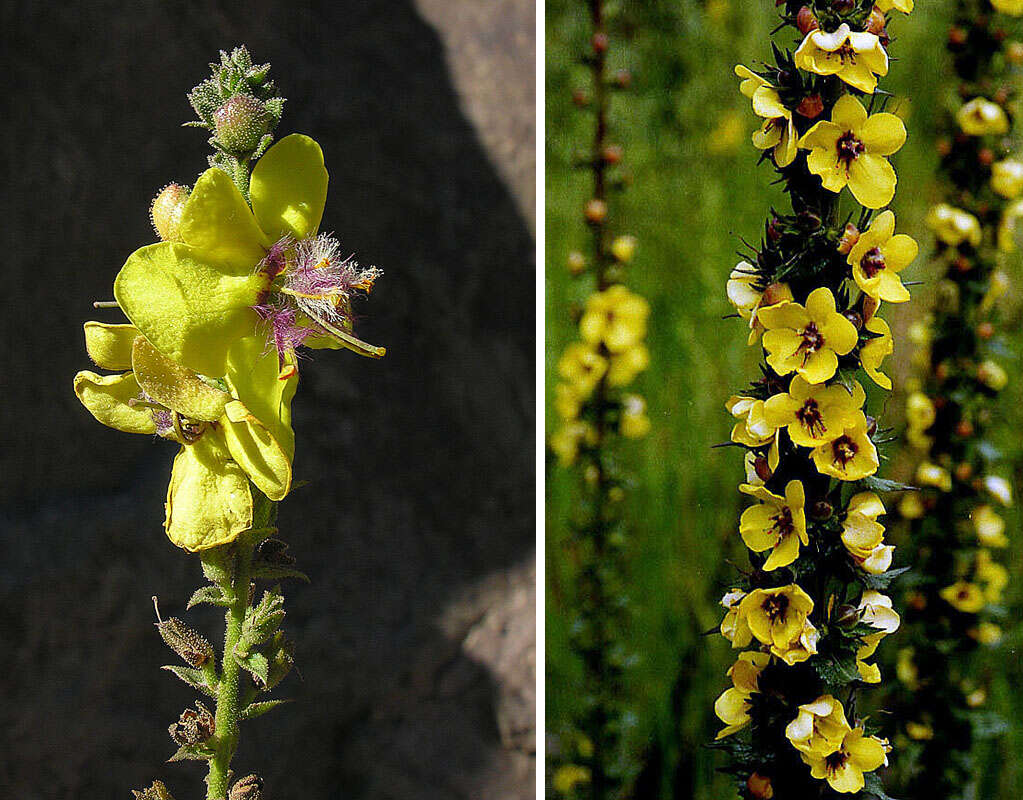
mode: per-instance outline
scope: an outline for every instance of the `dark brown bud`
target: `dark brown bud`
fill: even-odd
[[[955,431],[958,436],[964,438],[968,438],[972,436],[975,430],[973,424],[967,419],[962,419],[957,423]]]
[[[973,268],[973,264],[970,259],[962,255],[956,257],[953,265],[958,272],[963,273],[969,272]]]
[[[587,221],[593,224],[601,224],[605,221],[607,214],[607,204],[602,200],[595,198],[588,201],[584,210],[584,214]]]
[[[758,456],[754,462],[754,469],[758,477],[765,482],[770,479],[772,472],[767,460],[768,459],[762,456]]]
[[[885,31],[886,23],[886,18],[884,13],[876,5],[872,10],[867,20],[866,27],[866,31],[879,36]]]
[[[805,35],[814,30],[819,29],[819,21],[813,12],[809,7],[804,5],[799,9],[796,19],[796,24],[801,33]]]
[[[814,119],[820,115],[823,111],[824,107],[823,99],[819,93],[814,94],[803,97],[796,109],[797,113],[808,119]]]
[[[583,88],[575,88],[572,93],[572,101],[576,106],[581,108],[587,106],[590,101],[588,94]]]
[[[210,643],[201,635],[183,623],[180,619],[172,617],[164,621],[160,621],[155,624],[163,641],[189,665],[194,668],[202,667],[215,655]]]
[[[172,740],[177,744],[183,746],[192,746],[200,744],[212,738],[215,732],[215,720],[213,714],[201,703],[197,702],[195,708],[186,708],[180,716],[178,721],[169,726],[168,731]]]
[[[907,598],[907,604],[915,610],[920,611],[924,610],[928,604],[926,598],[921,592],[911,592]]]
[[[949,45],[956,47],[964,45],[967,40],[967,32],[962,28],[958,26],[952,26],[949,32],[948,41]]]
[[[787,285],[779,283],[773,283],[766,287],[762,296],[761,303],[764,306],[774,305],[781,302],[792,299],[792,295]]]
[[[862,314],[865,322],[869,322],[874,316],[880,307],[881,303],[879,299],[864,294],[862,304]]]
[[[996,156],[993,150],[987,147],[982,147],[978,153],[978,162],[985,166],[989,166],[994,163]]]
[[[833,0],[832,5],[832,9],[839,14],[845,14],[854,10],[857,4],[857,0]]]
[[[747,786],[750,796],[758,800],[772,800],[774,793],[772,784],[770,778],[755,772],[747,779]]]
[[[973,474],[973,469],[972,465],[966,462],[960,462],[955,468],[954,472],[957,479],[961,482],[968,482]]]
[[[946,157],[951,153],[952,147],[951,142],[946,138],[940,138],[935,144],[936,151],[942,158]]]
[[[838,244],[838,251],[844,255],[848,255],[859,240],[860,233],[857,227],[851,223],[847,223]]]
[[[977,333],[979,337],[986,340],[992,338],[995,332],[993,324],[990,322],[986,321],[979,324],[977,328]]]
[[[829,519],[834,514],[834,508],[830,503],[824,500],[819,500],[813,504],[811,512],[812,517],[817,520],[822,521]]]
[[[628,70],[620,69],[615,74],[613,79],[614,85],[621,89],[626,89],[631,86],[632,76]]]
[[[257,774],[253,774],[240,778],[231,788],[227,800],[265,800],[265,796],[263,792],[263,781]]]
[[[599,53],[604,53],[608,50],[609,44],[609,37],[605,32],[599,31],[594,33],[591,42],[594,52]]]
[[[843,316],[853,324],[857,331],[861,330],[864,323],[862,315],[854,309],[850,309],[843,313]]]
[[[834,620],[835,624],[841,627],[852,627],[858,623],[861,615],[859,609],[855,606],[848,604],[843,604],[836,609]]]

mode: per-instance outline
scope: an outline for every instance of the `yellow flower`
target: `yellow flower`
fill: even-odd
[[[737,618],[746,626],[737,625],[732,645],[742,647],[749,644],[752,636],[762,643],[769,646],[771,653],[780,658],[790,665],[806,660],[816,652],[818,633],[807,618],[813,608],[813,601],[797,584],[770,589],[754,589],[740,601]]]
[[[566,349],[559,362],[558,371],[561,378],[574,388],[578,396],[583,399],[590,394],[607,371],[607,360],[591,347],[579,342],[572,342]]]
[[[850,729],[842,704],[831,695],[823,695],[811,703],[799,706],[797,717],[788,724],[784,733],[796,750],[815,756],[826,756],[837,751],[841,746],[846,734]]]
[[[1009,541],[1004,532],[1006,525],[1004,519],[995,512],[990,505],[985,504],[972,509],[971,518],[979,541],[983,546],[992,547],[1008,547]]]
[[[888,56],[878,37],[870,32],[853,32],[847,23],[843,23],[835,31],[828,33],[819,29],[809,32],[794,55],[796,68],[822,75],[836,75],[850,86],[871,95],[877,87],[877,76],[885,76],[888,72]]]
[[[1015,199],[1023,190],[1023,162],[1015,159],[1006,159],[992,165],[992,172],[990,182],[993,191],[1007,199]]]
[[[853,96],[847,94],[840,98],[833,108],[831,121],[817,122],[801,139],[798,146],[811,151],[807,158],[807,166],[812,173],[821,177],[824,188],[836,194],[848,185],[857,201],[868,208],[877,209],[887,205],[894,197],[897,180],[896,173],[886,157],[898,151],[905,143],[907,134],[904,123],[895,114],[883,113],[869,115],[863,105]]]
[[[982,228],[977,218],[965,211],[945,203],[940,203],[931,208],[926,218],[926,223],[935,233],[939,240],[948,245],[954,247],[966,242],[975,247],[979,246],[983,238]]]
[[[995,303],[999,299],[1007,292],[1010,286],[1010,281],[1009,277],[1003,270],[999,269],[991,273],[989,280],[989,288],[981,302],[979,309],[980,314],[987,314],[993,307]]]
[[[835,299],[831,291],[825,287],[819,287],[809,294],[805,307],[795,302],[786,302],[761,309],[758,318],[765,328],[763,339],[769,365],[781,376],[795,371],[810,383],[822,383],[833,376],[838,366],[838,356],[847,354],[855,347],[858,337],[856,329],[850,321],[836,311]]]
[[[976,613],[982,610],[985,604],[984,592],[976,584],[961,580],[941,590],[940,596],[956,609],[965,613]]]
[[[741,648],[749,644],[751,640],[750,632],[744,618],[740,618],[739,613],[740,604],[746,593],[742,590],[733,588],[722,597],[720,605],[727,610],[720,626],[720,631],[723,637],[733,644],[733,648]],[[740,643],[736,645],[736,638]]]
[[[952,488],[952,479],[950,473],[942,467],[931,462],[922,462],[917,468],[915,481],[921,486],[927,486],[936,488],[943,492],[949,492]]]
[[[611,243],[610,248],[612,254],[616,260],[623,263],[627,263],[631,262],[637,245],[637,238],[631,235],[621,235],[614,238]]]
[[[589,783],[591,776],[591,772],[589,768],[584,766],[573,764],[567,764],[558,768],[554,773],[552,777],[552,785],[555,791],[560,794],[568,795],[572,793],[578,784]]]
[[[987,99],[982,97],[976,97],[963,105],[956,114],[956,119],[963,132],[971,136],[1002,135],[1008,132],[1009,128],[1008,118],[1003,108]]]
[[[1001,391],[1007,386],[1009,378],[1005,369],[995,362],[990,360],[986,360],[978,366],[977,373],[977,377],[979,381],[990,388],[995,391]]]
[[[787,167],[794,161],[797,153],[796,134],[791,110],[785,107],[775,87],[743,65],[737,65],[734,69],[736,75],[743,79],[739,89],[745,96],[751,99],[754,113],[765,120],[761,129],[753,134],[753,145],[761,150],[773,150],[775,162],[779,167]]]
[[[729,110],[722,115],[717,125],[707,134],[705,144],[707,152],[716,155],[731,155],[738,151],[746,136],[747,128],[744,115],[736,110]]]
[[[879,459],[877,451],[867,432],[867,425],[865,416],[861,411],[855,419],[846,422],[842,434],[837,438],[814,449],[811,454],[814,462],[819,472],[846,481],[855,481],[874,474],[879,467]]]
[[[935,406],[929,397],[921,392],[917,391],[910,394],[907,399],[906,412],[907,424],[912,428],[919,430],[926,430],[934,424],[936,417]]]
[[[761,308],[793,300],[791,291],[787,284],[775,284],[767,294],[756,289],[757,277],[754,266],[743,260],[732,271],[726,286],[727,297],[741,318],[749,322],[750,331],[747,343],[752,346],[758,339],[764,328],[758,319],[758,313]]]
[[[590,296],[579,324],[580,333],[583,340],[593,346],[603,343],[610,353],[622,352],[642,341],[645,335],[649,306],[644,298],[631,292],[624,286],[618,284]]]
[[[739,420],[733,427],[731,434],[731,440],[747,447],[760,447],[770,443],[768,462],[772,471],[777,468],[780,458],[778,429],[767,421],[765,414],[765,402],[761,400],[742,396],[732,396],[726,403],[726,409]]]
[[[875,4],[877,8],[883,12],[887,12],[893,9],[900,11],[907,14],[911,13],[914,8],[914,0],[878,0]]]
[[[740,730],[750,722],[749,710],[751,694],[758,692],[758,677],[770,660],[769,654],[749,651],[742,653],[726,674],[733,680],[733,687],[728,689],[717,698],[714,705],[715,714],[726,726],[717,734],[716,739],[722,739]]]
[[[881,679],[880,670],[876,665],[867,665],[864,660],[874,654],[881,640],[886,636],[898,630],[901,620],[899,616],[893,609],[891,599],[882,593],[872,590],[868,590],[863,593],[858,607],[861,621],[877,630],[878,632],[861,637],[863,644],[856,653],[857,665],[861,675],[861,679],[868,683],[879,683]]]
[[[555,407],[559,415],[565,420],[570,420],[574,419],[578,416],[581,406],[581,399],[575,386],[571,384],[562,383],[558,383],[555,388]]]
[[[860,359],[861,365],[868,376],[879,386],[887,390],[892,390],[892,383],[890,378],[880,371],[884,359],[894,351],[894,344],[890,328],[883,318],[875,316],[864,324],[865,331],[878,335],[864,343],[860,350]]]
[[[905,519],[918,519],[924,516],[925,509],[921,500],[917,493],[913,492],[906,492],[900,500],[898,509],[901,516]]]
[[[1002,252],[1011,253],[1016,251],[1016,230],[1018,221],[1023,215],[1023,200],[1016,200],[1005,209],[997,232],[997,245]]]
[[[863,292],[873,298],[894,303],[904,302],[910,300],[910,293],[903,284],[898,274],[916,259],[919,249],[915,240],[904,234],[895,235],[895,215],[890,211],[885,211],[873,221],[868,231],[862,233],[850,252],[848,258],[854,279]]]
[[[896,674],[899,680],[908,688],[915,691],[918,686],[919,671],[914,661],[914,652],[913,648],[906,647],[899,650],[897,654],[896,670]]]
[[[787,484],[784,497],[774,494],[762,486],[741,485],[739,490],[761,501],[745,510],[740,518],[740,534],[749,549],[757,553],[772,549],[771,554],[762,568],[767,572],[793,563],[798,557],[801,542],[804,546],[809,544],[804,511],[805,495],[801,481],[793,480]]]
[[[991,0],[991,5],[998,11],[1014,16],[1019,16],[1023,15],[1023,0]]]
[[[975,569],[975,578],[984,585],[984,599],[989,603],[996,604],[1001,602],[1003,591],[1008,584],[1009,576],[1006,568],[992,559],[989,551],[982,549],[977,554]]]
[[[252,527],[255,501],[250,482],[274,502],[285,498],[291,487],[294,446],[290,407],[297,385],[297,373],[281,381],[276,353],[264,353],[264,344],[254,337],[237,340],[226,354],[225,391],[209,383],[207,379],[167,358],[131,325],[107,325],[92,322],[85,325],[87,351],[100,368],[120,371],[116,375],[101,375],[86,370],[75,375],[75,395],[98,421],[123,432],[158,435],[181,445],[173,465],[166,503],[165,532],[174,545],[193,552],[227,544]]]
[[[610,365],[607,371],[607,383],[613,387],[621,387],[629,384],[642,372],[648,368],[650,360],[649,352],[644,343],[638,343],[625,350],[610,355]]]
[[[887,753],[884,743],[876,737],[866,736],[862,728],[856,727],[846,732],[840,745],[834,752],[824,755],[801,753],[801,759],[810,766],[812,777],[825,780],[834,791],[841,793],[855,793],[861,791],[865,785],[864,773],[876,770],[887,762]]]
[[[576,420],[568,422],[551,435],[550,444],[552,451],[557,455],[562,466],[571,466],[577,459],[581,444],[585,442],[592,443],[595,432],[589,423]]]
[[[1002,630],[998,625],[988,622],[981,622],[976,628],[970,631],[970,635],[983,645],[993,645],[998,643],[1002,637]]]
[[[1006,479],[999,476],[990,475],[983,478],[983,485],[986,491],[990,494],[1004,506],[1010,506],[1012,503],[1012,489],[1010,484]]]
[[[842,541],[850,555],[865,572],[872,574],[881,574],[887,571],[891,564],[894,547],[883,543],[885,528],[876,519],[886,513],[882,501],[873,491],[855,494],[851,499],[842,526]]]
[[[860,385],[854,381],[852,392],[841,385],[810,384],[798,374],[791,379],[787,393],[774,394],[765,403],[764,411],[767,423],[778,428],[786,426],[790,439],[797,445],[813,447],[832,441],[841,435],[847,423],[855,420],[865,400],[865,393]]]
[[[906,733],[909,738],[918,741],[929,741],[933,739],[934,735],[934,730],[929,724],[912,721],[907,721],[905,725]]]
[[[646,413],[646,402],[640,395],[630,394],[622,397],[622,408],[619,428],[621,435],[627,438],[641,438],[647,435],[651,427],[650,421]]]

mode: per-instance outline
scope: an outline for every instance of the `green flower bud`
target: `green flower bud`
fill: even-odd
[[[223,103],[213,114],[214,129],[218,143],[231,153],[245,153],[255,149],[264,135],[269,132],[273,122],[272,117],[261,101],[250,95],[236,94]]]
[[[181,241],[179,227],[185,204],[190,194],[190,188],[171,182],[158,193],[151,204],[150,213],[151,221],[156,232],[162,241]]]

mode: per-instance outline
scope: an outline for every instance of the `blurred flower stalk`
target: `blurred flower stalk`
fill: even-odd
[[[291,492],[295,439],[291,424],[291,404],[299,382],[299,347],[345,349],[376,358],[385,352],[354,337],[352,302],[370,291],[379,271],[361,268],[330,235],[318,233],[329,181],[319,144],[297,133],[273,143],[285,102],[269,77],[270,64],[256,65],[242,46],[211,64],[212,74],[188,95],[198,119],[188,124],[211,132],[209,167],[191,186],[170,183],[152,201],[151,218],[160,241],[132,252],[113,283],[114,301],[98,302],[96,307],[121,309],[128,321],[85,323],[86,351],[104,374],[84,370],[74,377],[75,394],[97,420],[117,430],[163,438],[178,445],[167,493],[165,531],[172,544],[197,555],[207,582],[192,594],[188,608],[204,603],[225,609],[225,630],[219,659],[210,641],[177,617],[163,619],[157,606],[157,631],[182,662],[164,667],[205,698],[185,710],[168,731],[177,749],[170,759],[207,762],[207,800],[260,800],[264,795],[259,775],[235,776],[230,767],[239,743],[240,722],[260,716],[285,701],[269,696],[293,667],[293,645],[281,630],[285,614],[281,580],[304,578],[276,533],[276,505]],[[171,800],[168,789],[159,781],[133,794],[142,800]]]
[[[559,732],[558,754],[552,766],[551,788],[560,795],[598,799],[621,797],[631,769],[620,748],[627,717],[625,676],[631,659],[624,646],[623,634],[629,615],[624,588],[624,550],[627,543],[627,527],[621,511],[628,480],[618,460],[620,440],[645,437],[650,428],[644,397],[629,388],[650,362],[645,340],[649,307],[647,301],[624,285],[637,243],[633,236],[615,231],[612,193],[626,188],[622,147],[613,141],[608,127],[610,94],[628,89],[630,78],[626,71],[609,72],[606,58],[612,45],[603,0],[588,0],[592,36],[582,60],[588,69],[590,87],[574,91],[574,104],[593,119],[593,140],[576,162],[579,169],[588,173],[593,186],[580,218],[590,231],[590,252],[571,251],[566,266],[586,290],[581,308],[574,310],[579,338],[568,345],[559,360],[555,402],[561,424],[548,441],[562,468],[578,471],[580,483],[570,558],[578,575],[569,603],[572,610],[571,647],[583,666],[584,682],[580,689],[580,714],[574,730]]]
[[[892,569],[894,547],[886,542],[884,493],[904,487],[878,475],[888,434],[868,408],[893,386],[882,365],[894,347],[891,329],[878,312],[884,304],[911,300],[903,275],[919,253],[915,240],[900,232],[889,206],[895,195],[898,177],[889,159],[900,150],[908,135],[901,118],[885,110],[890,95],[877,86],[889,70],[889,22],[913,10],[913,0],[780,1],[782,44],[771,43],[772,63],[734,68],[742,91],[762,125],[751,141],[789,195],[791,214],[771,210],[761,240],[731,272],[726,292],[745,328],[748,345],[763,348],[759,375],[725,404],[734,421],[729,444],[744,451],[746,475],[738,490],[751,501],[739,520],[738,532],[749,552],[750,568],[721,599],[726,612],[719,631],[740,652],[714,709],[723,726],[714,744],[728,755],[726,770],[744,800],[778,798],[887,797],[877,770],[887,765],[891,746],[858,707],[861,691],[883,680],[873,656],[883,638],[899,629],[900,619],[885,591],[903,569]]]
[[[1005,724],[985,708],[989,685],[977,657],[982,649],[996,648],[1001,640],[1002,596],[1009,577],[1000,555],[1010,543],[1002,510],[1013,502],[1013,490],[1003,475],[1002,455],[988,438],[1009,373],[1004,365],[1008,344],[999,331],[999,299],[1008,289],[1007,263],[1018,269],[1014,228],[1023,211],[1023,161],[1012,137],[1013,112],[1023,54],[1023,44],[1009,38],[1006,15],[1023,15],[1023,4],[994,0],[957,0],[947,42],[955,75],[947,109],[941,110],[939,148],[943,198],[926,217],[937,241],[931,260],[937,282],[934,308],[912,330],[920,376],[906,398],[907,436],[920,492],[906,494],[898,507],[918,557],[906,584],[906,632],[897,660],[900,685],[892,689],[893,731],[907,752],[900,770],[900,796],[911,798],[957,798],[974,796],[975,770],[971,753],[976,742],[1004,731]]]

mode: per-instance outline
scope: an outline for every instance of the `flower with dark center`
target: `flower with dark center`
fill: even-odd
[[[816,400],[812,398],[808,398],[800,408],[795,412],[796,418],[804,429],[806,429],[811,437],[819,438],[824,434],[825,428],[819,406]]]
[[[847,132],[838,139],[837,144],[838,158],[848,167],[850,163],[860,157],[865,150],[865,144],[851,132]]]
[[[884,256],[880,248],[874,247],[866,252],[862,257],[860,261],[860,265],[867,277],[872,278],[887,267]]]

